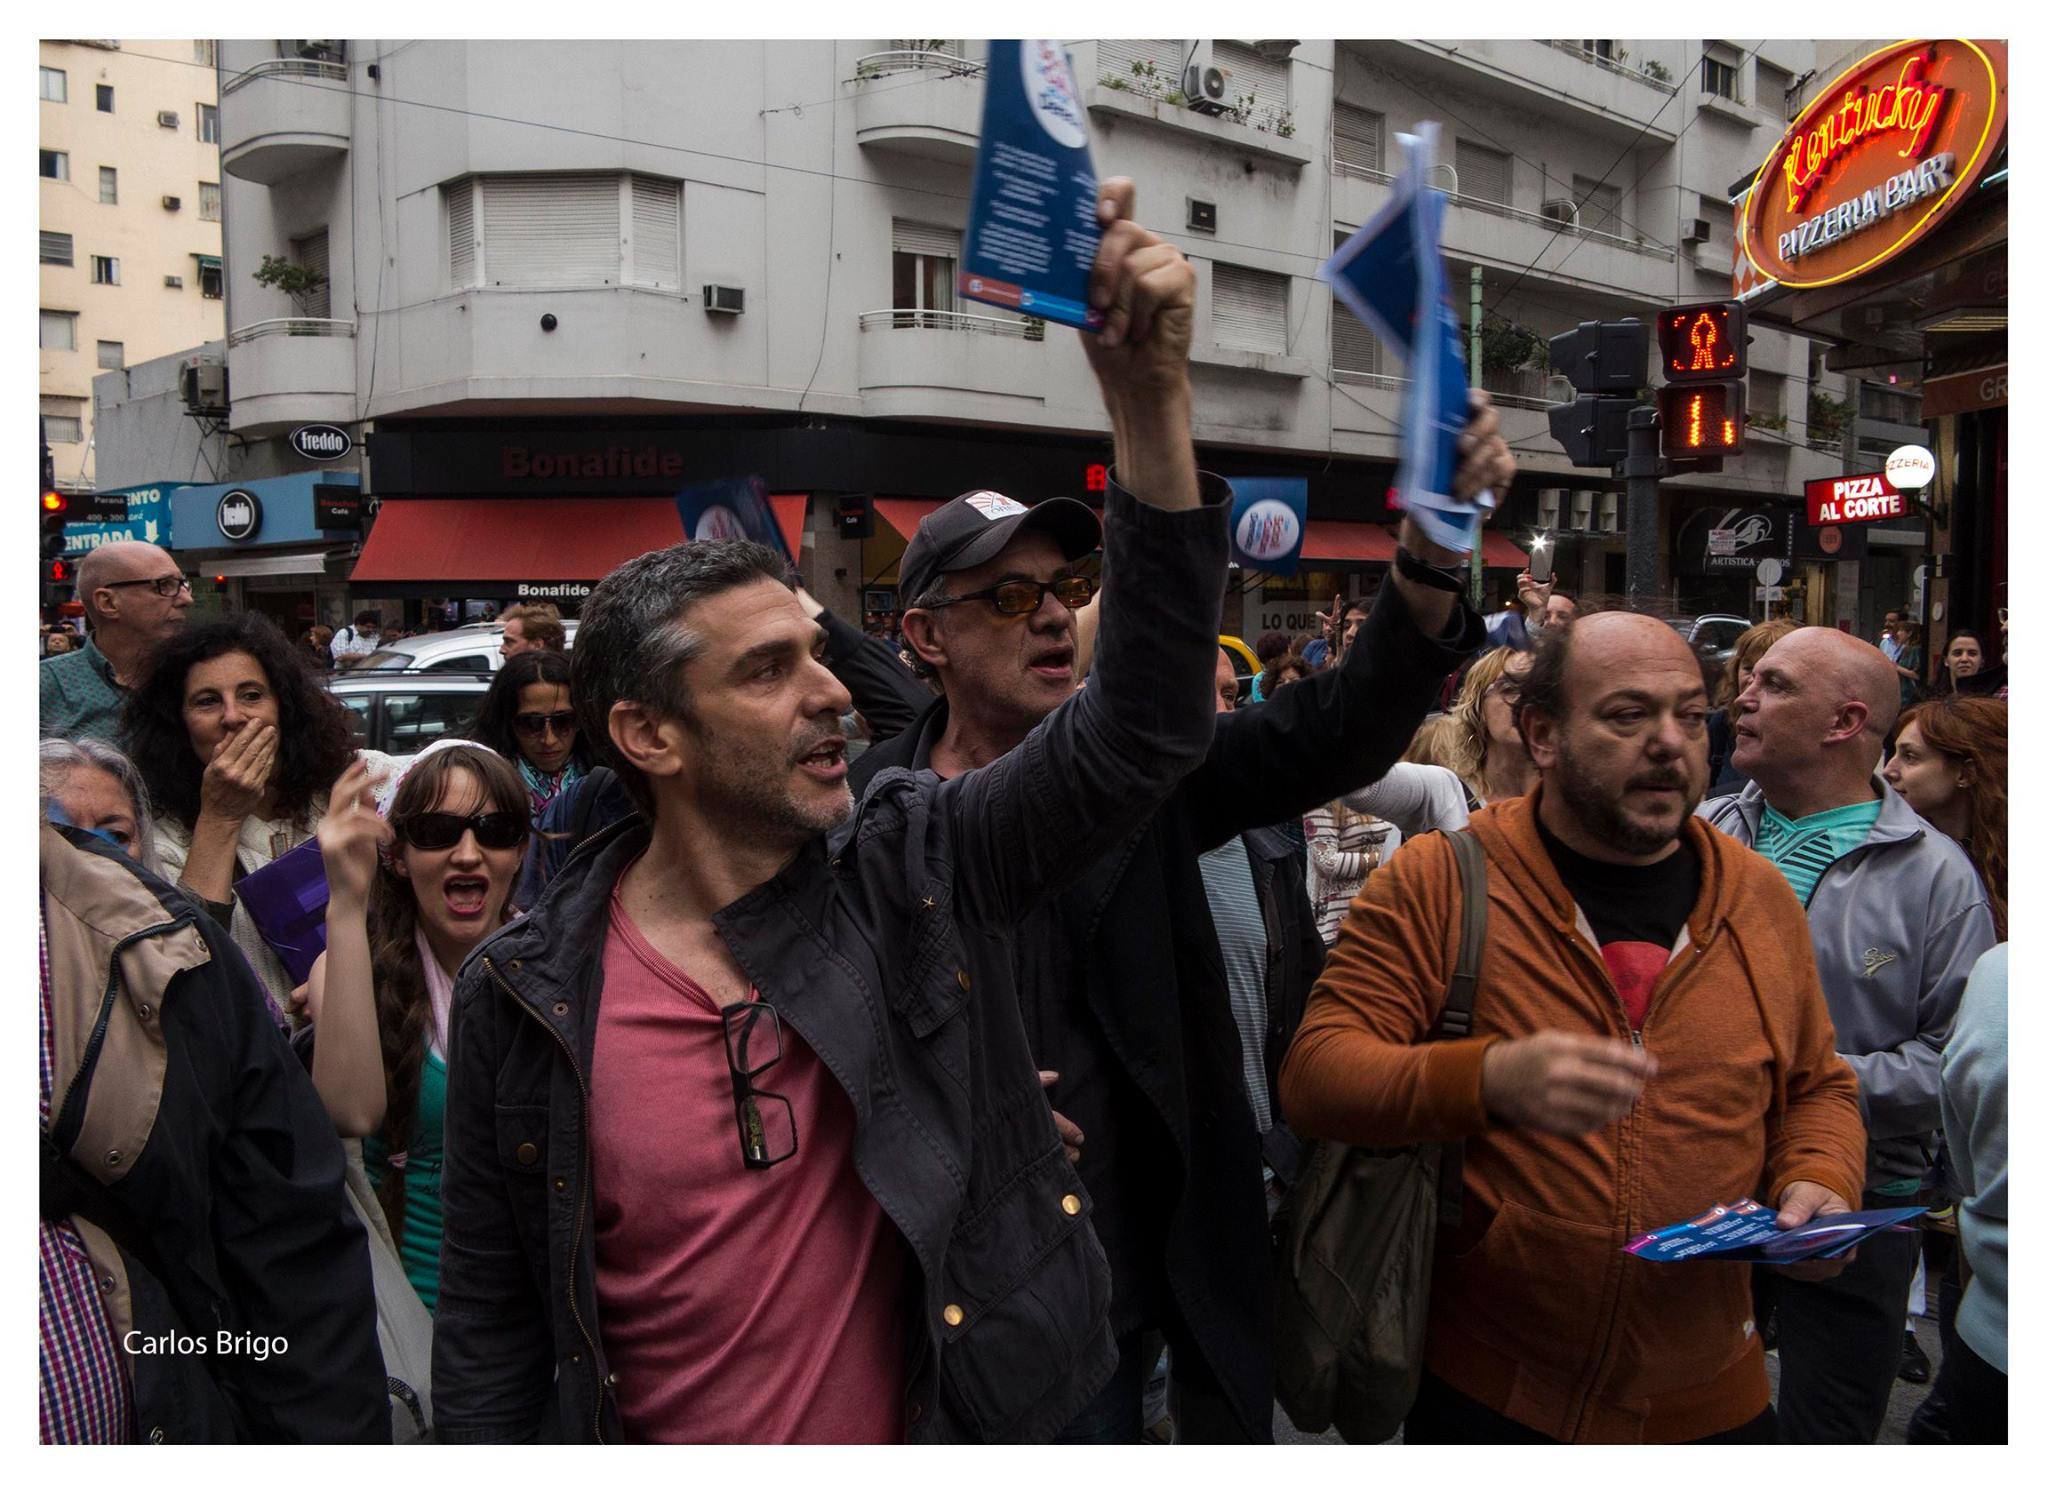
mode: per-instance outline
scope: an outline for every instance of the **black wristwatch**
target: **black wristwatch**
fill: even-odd
[[[1397,544],[1394,565],[1397,571],[1408,578],[1425,586],[1457,594],[1465,593],[1470,576],[1466,568],[1440,566],[1427,562],[1403,545]]]

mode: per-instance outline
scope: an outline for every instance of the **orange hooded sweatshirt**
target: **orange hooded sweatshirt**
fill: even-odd
[[[1411,841],[1372,876],[1344,923],[1281,1070],[1283,1116],[1297,1134],[1366,1146],[1465,1138],[1463,1223],[1439,1234],[1425,1364],[1452,1387],[1512,1419],[1563,1441],[1662,1442],[1701,1438],[1751,1421],[1771,1401],[1750,1304],[1750,1265],[1726,1262],[1653,1263],[1622,1251],[1635,1233],[1690,1218],[1715,1203],[1752,1196],[1771,1204],[1791,1181],[1817,1181],[1853,1204],[1861,1191],[1865,1140],[1853,1071],[1838,1057],[1802,908],[1778,871],[1757,853],[1689,818],[1684,833],[1702,860],[1701,893],[1653,993],[1640,1033],[1633,1033],[1584,916],[1565,889],[1535,828],[1539,793],[1478,811],[1469,826],[1488,854],[1488,928],[1470,1037],[1424,1045],[1445,997],[1463,899],[1448,842],[1434,835]],[[1639,1039],[1659,1065],[1628,1117],[1591,1135],[1561,1136],[1493,1123],[1481,1101],[1481,1060],[1491,1042],[1550,1030]]]

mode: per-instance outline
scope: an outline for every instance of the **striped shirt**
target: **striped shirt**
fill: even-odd
[[[133,1438],[133,1414],[127,1375],[115,1350],[115,1339],[100,1298],[95,1272],[85,1244],[69,1221],[39,1223],[39,1430],[41,1443],[126,1443]],[[54,1059],[50,999],[50,970],[45,923],[39,912],[40,1010],[39,1068],[41,1125],[47,1130],[50,1113]]]
[[[1808,905],[1823,872],[1834,862],[1863,844],[1878,819],[1882,800],[1874,800],[1808,815],[1793,821],[1766,804],[1756,835],[1755,848],[1779,869],[1793,889],[1803,907]]]
[[[1265,981],[1268,947],[1266,926],[1243,838],[1235,837],[1199,858],[1211,913],[1222,952],[1231,1009],[1240,1034],[1244,1084],[1259,1132],[1263,1135],[1273,1124],[1264,1060],[1268,1015]]]

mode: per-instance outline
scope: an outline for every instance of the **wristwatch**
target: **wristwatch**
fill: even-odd
[[[1467,590],[1468,572],[1462,567],[1438,566],[1419,557],[1404,545],[1396,545],[1394,566],[1397,572],[1420,584],[1443,591],[1461,594]]]

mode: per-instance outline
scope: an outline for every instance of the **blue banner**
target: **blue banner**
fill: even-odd
[[[1638,1235],[1626,1247],[1626,1251],[1651,1261],[1666,1262],[1713,1259],[1782,1264],[1840,1256],[1873,1234],[1905,1223],[1928,1210],[1925,1205],[1824,1215],[1793,1229],[1777,1228],[1777,1211],[1750,1199],[1715,1206],[1691,1219]]]
[[[1318,272],[1344,304],[1402,359],[1408,376],[1401,413],[1401,459],[1396,486],[1399,502],[1438,546],[1470,552],[1477,544],[1485,510],[1494,504],[1490,491],[1474,503],[1452,496],[1458,461],[1457,444],[1468,420],[1468,386],[1461,330],[1449,300],[1441,249],[1443,193],[1425,183],[1435,153],[1438,125],[1425,121],[1414,135],[1396,135],[1405,150],[1404,167],[1393,182],[1393,198],[1374,218],[1345,241]]]
[[[127,500],[127,518],[119,522],[70,523],[65,526],[63,556],[76,561],[94,548],[114,541],[131,540],[167,546],[172,545],[171,492],[186,487],[187,482],[171,481],[100,493],[104,496],[125,495]]]
[[[1283,576],[1292,574],[1298,565],[1306,524],[1307,482],[1305,478],[1261,478],[1232,478],[1233,503],[1230,521],[1232,557],[1242,567]]]
[[[687,540],[691,541],[749,540],[771,547],[789,561],[794,562],[767,497],[764,483],[757,475],[706,482],[685,487],[675,499]]]
[[[990,41],[981,132],[957,288],[961,296],[1092,331],[1101,329],[1102,314],[1088,306],[1088,282],[1102,233],[1096,216],[1097,178],[1089,146],[1086,118],[1069,61],[1058,42],[1045,40]]]

